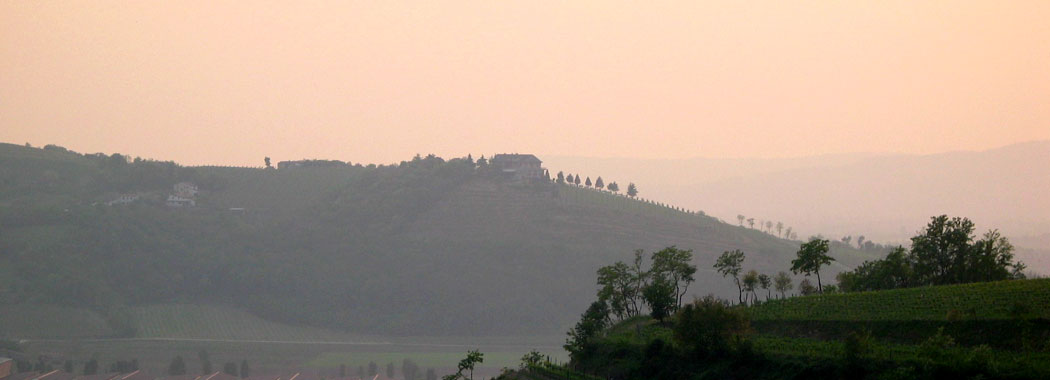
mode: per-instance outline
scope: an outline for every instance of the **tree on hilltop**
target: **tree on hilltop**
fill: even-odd
[[[627,191],[627,195],[632,198],[636,197],[638,193],[638,189],[634,183],[629,183]]]
[[[599,176],[595,182],[595,187],[600,190],[605,188],[605,185],[602,178]]]
[[[608,190],[613,192],[616,193],[620,190],[618,185],[616,182],[612,182],[607,186]]]
[[[591,178],[587,177],[585,182],[585,186],[590,187],[592,186]]]
[[[754,229],[755,219],[753,218],[748,218],[747,221],[751,229]]]
[[[264,162],[266,170],[267,169],[273,169],[272,164],[271,166],[271,161],[270,157],[264,157]]]
[[[741,214],[738,214],[737,217],[739,225],[742,227],[745,220],[745,216]]]
[[[559,184],[564,184],[565,182],[565,177],[562,171],[560,171],[557,173],[556,182]]]

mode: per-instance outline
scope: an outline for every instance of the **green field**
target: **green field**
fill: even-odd
[[[132,307],[131,312],[137,338],[201,338],[223,340],[259,340],[270,341],[335,342],[368,340],[369,338],[358,335],[316,328],[293,326],[264,320],[247,312],[225,306],[214,306],[172,304]]]
[[[844,293],[799,297],[772,301],[747,309],[754,320],[814,320],[833,321],[925,320],[932,321],[953,319],[998,320],[1021,318],[1050,318],[1050,279],[1034,279],[929,287],[923,287],[872,292]]]

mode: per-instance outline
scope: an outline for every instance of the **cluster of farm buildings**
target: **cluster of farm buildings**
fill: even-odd
[[[192,207],[196,207],[196,198],[199,192],[198,188],[195,184],[188,182],[181,182],[173,185],[173,192],[169,194],[165,202],[167,206],[175,208]],[[141,200],[142,195],[138,193],[120,194],[116,199],[106,202],[106,205],[113,206],[130,204]]]

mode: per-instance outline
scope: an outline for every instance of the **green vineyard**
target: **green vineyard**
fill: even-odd
[[[994,320],[1050,318],[1050,279],[1034,279],[929,287],[923,287],[872,292],[844,293],[810,296],[771,301],[748,309],[753,320],[869,321],[962,320]]]

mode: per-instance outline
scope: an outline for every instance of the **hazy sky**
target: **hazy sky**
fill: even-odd
[[[499,152],[658,158],[705,157],[774,157],[862,151],[923,153],[987,148],[1050,136],[1050,1],[767,1],[685,2],[529,1],[308,2],[216,1],[6,1],[0,2],[0,141],[38,145],[54,143],[82,152],[120,152],[193,164],[261,165],[263,155],[279,160],[311,157],[370,162],[394,162],[422,152],[450,156]]]

